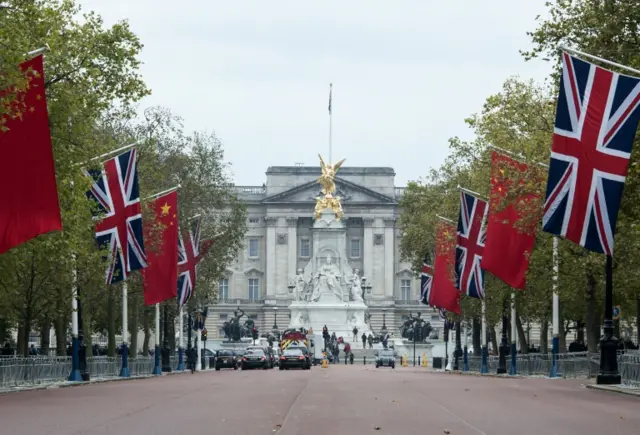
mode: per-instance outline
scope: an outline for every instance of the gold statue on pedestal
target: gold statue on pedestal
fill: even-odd
[[[323,195],[316,198],[315,215],[316,219],[319,219],[323,211],[328,208],[333,211],[337,220],[340,220],[344,215],[339,197],[335,197],[332,195],[336,192],[335,177],[337,172],[346,159],[344,159],[332,165],[325,163],[321,155],[319,153],[322,174],[317,181],[322,187],[321,191]]]

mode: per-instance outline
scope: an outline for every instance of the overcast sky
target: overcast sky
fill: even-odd
[[[144,44],[142,73],[153,94],[141,103],[141,109],[162,104],[184,118],[187,130],[214,131],[224,144],[226,160],[232,163],[235,182],[239,185],[261,185],[265,180],[264,170],[270,165],[318,165],[317,152],[328,158],[329,126],[328,103],[329,83],[333,82],[333,161],[346,157],[345,166],[393,166],[398,187],[425,175],[429,168],[438,166],[448,153],[448,137],[473,137],[462,120],[480,109],[486,97],[499,91],[504,80],[513,74],[542,81],[551,68],[543,61],[525,62],[517,50],[531,47],[526,31],[535,29],[535,15],[546,15],[545,0],[439,0],[327,0],[319,1],[281,0],[81,0],[82,7],[100,13],[108,25],[127,18]]]

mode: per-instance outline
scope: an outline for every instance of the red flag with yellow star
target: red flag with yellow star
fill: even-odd
[[[147,249],[148,266],[142,270],[145,305],[151,305],[175,298],[177,294],[176,284],[178,271],[178,232],[177,209],[177,192],[175,191],[154,199],[153,207],[155,214],[155,225],[145,225],[145,242],[151,241],[151,245]]]
[[[56,183],[54,161],[45,93],[45,86],[42,54],[19,65],[27,80],[26,91],[18,92],[15,99],[5,106],[5,115],[0,117],[0,213],[0,254],[45,233],[63,230]],[[7,95],[7,91],[0,91],[0,104],[4,104],[3,95]]]
[[[456,256],[456,229],[454,225],[444,222],[438,222],[434,270],[434,275],[429,298],[429,305],[433,307],[441,308],[460,315],[460,293],[454,284],[455,254]]]
[[[514,288],[519,289],[524,289],[526,285],[526,275],[532,250],[535,244],[535,227],[540,217],[531,217],[539,213],[540,207],[535,206],[538,195],[531,193],[533,188],[526,183],[528,168],[528,165],[493,151],[492,156],[492,174],[491,181],[492,185],[487,222],[486,237],[481,267]]]

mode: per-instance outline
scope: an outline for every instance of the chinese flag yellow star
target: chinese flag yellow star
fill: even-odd
[[[165,202],[165,203],[161,208],[162,212],[162,216],[165,216],[169,214],[169,209],[170,211],[171,206],[167,205],[169,204]]]

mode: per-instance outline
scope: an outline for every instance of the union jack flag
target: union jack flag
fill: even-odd
[[[558,100],[543,219],[544,231],[563,237],[592,251],[610,255],[613,250],[615,228],[630,156],[640,114],[640,79],[618,74],[563,53],[563,67]]]
[[[433,267],[427,263],[428,261],[427,255],[425,255],[421,272],[421,294],[420,299],[423,304],[429,305],[429,301],[430,295],[433,279]]]
[[[202,257],[208,250],[213,241],[207,239],[201,246],[200,237],[201,237],[200,218],[191,220],[193,221],[185,239],[179,232],[178,249],[178,264],[179,268],[178,283],[178,300],[179,306],[185,305],[189,300],[194,292],[197,274],[197,264],[201,261]]]
[[[471,297],[482,299],[484,295],[484,271],[481,267],[482,256],[486,237],[485,223],[488,210],[487,202],[461,190],[461,203],[457,231],[456,258],[455,266],[456,278],[456,288]]]
[[[96,239],[99,246],[108,248],[106,276],[106,283],[111,284],[125,280],[129,272],[147,267],[143,238],[142,220],[137,172],[137,154],[136,149],[132,149],[105,162],[103,170],[83,170],[84,174],[93,178],[93,183],[86,197],[95,201],[97,206],[94,211]]]

